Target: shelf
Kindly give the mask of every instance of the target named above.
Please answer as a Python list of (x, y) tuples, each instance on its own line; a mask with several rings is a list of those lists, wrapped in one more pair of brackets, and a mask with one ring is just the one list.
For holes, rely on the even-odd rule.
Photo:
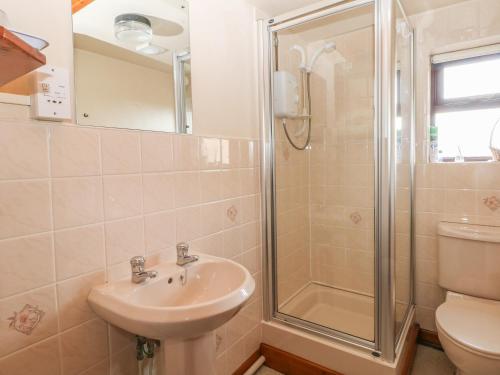
[(14, 80), (19, 77), (28, 73), (46, 64), (46, 59), (45, 55), (25, 42), (14, 34), (0, 25), (0, 87)]
[(95, 0), (72, 0), (72, 13), (74, 14), (76, 13), (94, 1)]

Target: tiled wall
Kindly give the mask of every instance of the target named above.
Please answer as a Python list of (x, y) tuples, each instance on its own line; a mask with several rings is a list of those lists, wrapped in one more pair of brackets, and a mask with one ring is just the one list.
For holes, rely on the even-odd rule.
[(475, 0), (464, 2), (448, 7), (412, 16), (411, 20), (416, 29), (417, 75), (417, 160), (416, 179), (417, 187), (416, 208), (417, 212), (416, 221), (416, 291), (417, 319), (424, 328), (435, 330), (434, 314), (436, 307), (444, 301), (444, 291), (438, 286), (437, 241), (437, 223), (442, 220), (463, 221), (500, 225), (500, 203), (495, 204), (495, 197), (500, 201), (500, 163), (451, 163), (431, 164), (427, 162), (427, 134), (429, 123), (429, 56), (433, 54), (487, 44), (500, 41), (500, 3), (496, 0)]
[[(283, 303), (311, 280), (310, 267), (310, 239), (309, 196), (308, 182), (309, 176), (309, 151), (296, 151), (285, 138), (283, 128), (278, 124), (277, 131), (276, 148), (275, 152), (276, 158), (277, 240), (278, 304)], [(298, 142), (305, 142), (301, 138)]]
[(338, 50), (345, 62), (336, 61), (337, 56), (328, 57), (329, 64), (318, 65), (316, 72), (312, 74), (312, 88), (314, 125), (310, 161), (311, 168), (310, 181), (311, 237), (312, 276), (314, 280), (338, 287), (373, 295), (374, 281), (374, 200), (373, 125), (373, 88), (374, 68), (373, 27), (366, 27), (359, 30), (347, 33), (334, 38)]
[[(260, 342), (260, 324), (262, 308), (258, 144), (256, 140), (211, 138), (122, 130), (113, 130), (5, 119), (0, 120), (0, 284), (0, 375), (67, 375), (136, 374), (134, 341), (131, 335), (108, 325), (94, 314), (87, 304), (86, 299), (91, 286), (130, 275), (129, 257), (146, 254), (150, 266), (161, 258), (173, 256), (176, 242), (188, 241), (194, 250), (233, 259), (246, 266), (257, 280), (256, 292), (244, 309), (231, 321), (216, 332), (219, 374), (229, 374), (256, 350)], [(13, 110), (10, 106), (0, 111), (11, 116)]]

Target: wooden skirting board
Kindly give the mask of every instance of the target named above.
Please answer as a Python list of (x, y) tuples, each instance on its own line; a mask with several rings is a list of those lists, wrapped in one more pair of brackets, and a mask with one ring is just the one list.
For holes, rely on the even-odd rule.
[(342, 375), (341, 373), (328, 369), (320, 365), (287, 352), (276, 348), (266, 344), (261, 344), (261, 354), (266, 358), (265, 365), (277, 371), (287, 375)]
[(257, 360), (260, 357), (261, 353), (260, 347), (259, 350), (258, 350), (249, 357), (233, 374), (234, 375), (243, 375)]
[(443, 350), (437, 332), (432, 331), (424, 329), (420, 329), (419, 332), (417, 342), (422, 345), (429, 346), (439, 350)]
[(417, 338), (420, 330), (420, 326), (415, 323), (410, 328), (405, 340), (404, 351), (400, 360), (401, 362), (401, 368), (400, 375), (409, 375), (413, 366), (414, 361), (417, 349)]
[[(324, 367), (308, 360), (266, 344), (261, 344), (260, 349), (254, 353), (232, 374), (235, 375), (243, 375), (262, 354), (266, 359), (264, 365), (286, 375), (344, 375), (336, 371)], [(418, 324), (414, 324), (410, 329), (406, 338), (405, 351), (402, 355), (401, 362), (402, 360), (400, 374), (405, 375), (410, 374), (414, 361), (417, 348), (417, 343), (433, 347), (442, 350), (437, 333), (420, 328)]]

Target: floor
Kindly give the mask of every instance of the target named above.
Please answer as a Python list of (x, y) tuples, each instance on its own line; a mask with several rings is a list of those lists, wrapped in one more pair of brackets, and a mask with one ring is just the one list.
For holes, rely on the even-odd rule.
[[(454, 367), (443, 352), (429, 347), (418, 345), (417, 352), (413, 368), (411, 375), (454, 375)], [(280, 373), (264, 366), (255, 374), (258, 375), (284, 375)]]
[(453, 375), (455, 368), (449, 360), (443, 351), (441, 351), (425, 346), (418, 345), (417, 352), (412, 372), (412, 375)]
[(373, 335), (374, 319), (373, 315), (374, 307), (374, 301), (373, 297), (363, 295), (352, 292), (346, 291), (315, 282), (311, 282), (302, 289), (279, 308), (279, 312), (292, 316), (359, 337), (369, 340), (373, 340)]

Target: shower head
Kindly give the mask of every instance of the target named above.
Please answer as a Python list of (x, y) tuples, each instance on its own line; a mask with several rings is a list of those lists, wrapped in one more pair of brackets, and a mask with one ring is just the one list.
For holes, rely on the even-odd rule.
[(306, 70), (306, 54), (305, 49), (301, 46), (296, 44), (291, 47), (290, 46), (290, 51), (295, 51), (299, 53), (301, 57), (300, 69), (302, 70)]
[(336, 44), (333, 42), (326, 42), (323, 47), (325, 53), (330, 53), (336, 50)]
[(309, 65), (306, 69), (307, 72), (311, 72), (314, 65), (319, 57), (324, 53), (330, 53), (336, 50), (336, 44), (333, 42), (327, 42), (315, 52)]

